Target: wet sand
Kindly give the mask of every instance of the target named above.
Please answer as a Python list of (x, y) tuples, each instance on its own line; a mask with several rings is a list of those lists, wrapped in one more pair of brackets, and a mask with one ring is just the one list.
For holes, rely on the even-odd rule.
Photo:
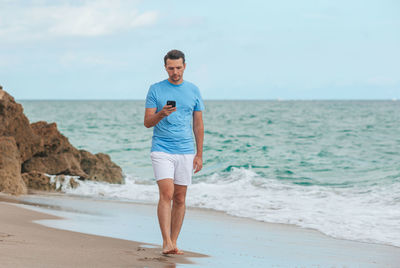
[[(148, 247), (152, 245), (132, 241), (99, 236), (51, 228), (31, 221), (47, 219), (62, 219), (59, 217), (34, 211), (19, 207), (11, 203), (0, 202), (0, 211), (1, 215), (0, 222), (0, 266), (3, 267), (174, 267), (178, 264), (186, 264), (193, 263), (187, 257), (175, 255), (166, 256), (160, 255), (161, 249), (158, 247)], [(200, 254), (190, 253), (186, 252), (185, 256), (190, 257), (200, 257)]]
[[(185, 256), (164, 257), (159, 255), (161, 241), (156, 214), (156, 205), (96, 199), (60, 194), (44, 193), (8, 198), (8, 201), (19, 202), (15, 208), (8, 206), (11, 211), (20, 211), (20, 207), (27, 208), (37, 211), (24, 220), (37, 222), (29, 223), (30, 229), (17, 236), (6, 239), (28, 240), (24, 237), (34, 236), (38, 240), (37, 234), (52, 242), (43, 249), (41, 244), (36, 250), (34, 245), (20, 243), (12, 249), (10, 243), (0, 249), (8, 254), (0, 255), (0, 263), (10, 264), (14, 267), (20, 253), (15, 251), (28, 252), (26, 263), (31, 267), (42, 261), (51, 266), (59, 261), (66, 266), (89, 267), (93, 266), (124, 267), (174, 267), (175, 263), (180, 267), (386, 267), (399, 267), (400, 259), (400, 248), (394, 246), (337, 239), (325, 235), (317, 231), (286, 224), (274, 224), (230, 216), (223, 213), (210, 210), (188, 208), (179, 241), (179, 247), (186, 252)], [(16, 218), (8, 220), (7, 229), (3, 228), (4, 220), (0, 218), (2, 234), (18, 234), (12, 230), (17, 222)], [(72, 236), (65, 241), (67, 250), (60, 246), (64, 241), (59, 241), (59, 231), (62, 238)], [(34, 214), (38, 212), (43, 212), (63, 218), (40, 214)], [(200, 253), (190, 255), (187, 251)], [(52, 228), (64, 229), (69, 231), (56, 230)], [(141, 240), (147, 243), (132, 242)], [(46, 267), (41, 264), (35, 267)], [(109, 262), (115, 260), (115, 265)], [(205, 255), (209, 256), (204, 258), (199, 257)], [(0, 208), (2, 212), (4, 204)]]

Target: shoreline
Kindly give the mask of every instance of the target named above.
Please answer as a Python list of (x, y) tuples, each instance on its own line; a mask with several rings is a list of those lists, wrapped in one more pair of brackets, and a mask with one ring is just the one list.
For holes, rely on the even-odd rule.
[[(253, 219), (249, 217), (242, 217), (226, 213), (226, 212), (209, 208), (191, 207), (187, 207), (187, 210), (194, 211), (204, 212), (208, 214), (212, 214), (223, 217), (230, 217), (252, 222), (257, 223), (275, 226), (279, 227), (296, 228), (307, 231), (316, 232), (325, 237), (332, 239), (352, 242), (369, 244), (374, 245), (391, 247), (395, 248), (400, 249), (400, 246), (389, 244), (374, 242), (355, 240), (344, 238), (340, 238), (328, 235), (317, 229), (306, 227), (299, 226), (295, 224), (285, 223), (270, 222), (260, 221)], [(133, 205), (147, 206), (152, 207), (156, 207), (156, 204), (137, 201), (131, 201), (108, 199), (99, 199), (91, 197), (85, 196), (75, 195), (71, 195), (60, 192), (47, 192), (49, 191), (32, 190), (31, 188), (26, 196), (45, 196), (52, 197), (50, 196), (58, 197), (75, 199), (92, 200), (96, 200), (102, 202), (112, 202)], [(30, 206), (41, 206), (41, 204), (34, 203), (20, 200), (18, 197), (0, 193), (0, 202), (7, 202), (24, 204)], [(54, 210), (59, 208), (53, 207)], [(49, 207), (49, 205), (45, 205), (45, 207)]]
[(35, 222), (46, 220), (64, 220), (60, 217), (20, 207), (13, 202), (7, 202), (2, 195), (0, 201), (1, 218), (0, 223), (0, 262), (3, 267), (114, 267), (176, 267), (176, 264), (194, 264), (189, 258), (206, 257), (203, 255), (185, 251), (185, 255), (171, 255), (165, 256), (161, 254), (161, 248), (153, 244), (89, 234), (49, 227)]
[[(196, 258), (192, 260), (196, 263), (184, 262), (179, 262), (180, 266), (195, 267), (259, 267), (266, 266), (294, 267), (300, 265), (307, 267), (319, 265), (323, 267), (341, 266), (352, 267), (395, 267), (400, 261), (400, 248), (390, 245), (385, 245), (334, 238), (328, 236), (316, 230), (286, 224), (261, 222), (246, 218), (231, 216), (219, 211), (198, 208), (194, 209), (188, 208), (180, 238), (180, 248), (187, 252), (200, 252), (205, 255), (192, 255), (196, 257), (209, 256), (209, 258)], [(43, 220), (35, 221), (46, 228), (50, 227), (77, 232), (81, 234), (92, 234), (110, 239), (123, 239), (147, 242), (138, 244), (144, 245), (159, 244), (160, 237), (154, 208), (154, 204), (139, 204), (115, 200), (96, 200), (92, 198), (71, 196), (60, 193), (37, 192), (32, 194), (20, 197), (0, 195), (0, 202), (8, 198), (13, 202), (37, 211), (44, 211), (48, 214), (62, 216), (68, 219), (60, 220)], [(163, 264), (162, 260), (157, 260), (154, 265)], [(185, 254), (184, 257), (193, 257)]]

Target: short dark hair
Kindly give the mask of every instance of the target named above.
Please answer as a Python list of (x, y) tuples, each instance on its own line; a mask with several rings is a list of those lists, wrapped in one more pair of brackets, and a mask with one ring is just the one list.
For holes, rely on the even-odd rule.
[(182, 58), (184, 64), (185, 62), (185, 56), (183, 52), (179, 50), (174, 49), (174, 50), (169, 51), (165, 56), (164, 59), (164, 63), (166, 66), (167, 59), (176, 60)]

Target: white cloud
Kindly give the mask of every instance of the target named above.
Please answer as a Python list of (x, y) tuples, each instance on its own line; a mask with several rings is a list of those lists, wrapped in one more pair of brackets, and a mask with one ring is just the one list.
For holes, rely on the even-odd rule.
[(156, 11), (139, 12), (137, 8), (138, 2), (134, 1), (113, 0), (108, 1), (104, 0), (100, 1), (51, 1), (46, 4), (46, 1), (37, 1), (26, 4), (26, 2), (3, 1), (0, 1), (0, 38), (15, 40), (21, 40), (61, 36), (97, 36), (110, 34), (122, 31), (127, 31), (134, 28), (152, 25), (157, 21), (158, 15)]

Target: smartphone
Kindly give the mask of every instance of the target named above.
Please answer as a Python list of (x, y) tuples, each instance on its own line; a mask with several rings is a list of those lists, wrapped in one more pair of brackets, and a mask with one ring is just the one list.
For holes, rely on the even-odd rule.
[(176, 101), (170, 100), (169, 100), (167, 101), (167, 105), (172, 105), (172, 107), (176, 107)]

